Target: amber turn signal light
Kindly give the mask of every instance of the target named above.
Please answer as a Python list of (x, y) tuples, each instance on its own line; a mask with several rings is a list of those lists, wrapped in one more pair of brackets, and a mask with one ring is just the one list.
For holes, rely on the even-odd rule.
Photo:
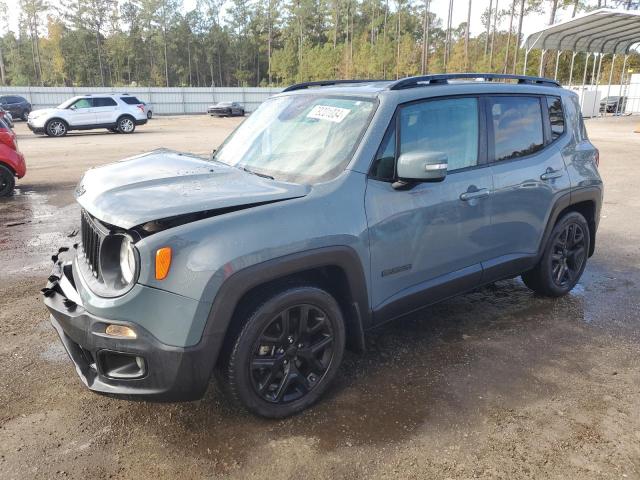
[(164, 247), (157, 250), (156, 254), (155, 271), (155, 278), (158, 280), (162, 280), (166, 278), (169, 272), (170, 267), (171, 263), (172, 253), (172, 249), (169, 247)]
[(110, 324), (105, 328), (105, 333), (110, 336), (128, 338), (134, 339), (138, 337), (137, 336), (134, 330), (126, 326), (120, 325)]

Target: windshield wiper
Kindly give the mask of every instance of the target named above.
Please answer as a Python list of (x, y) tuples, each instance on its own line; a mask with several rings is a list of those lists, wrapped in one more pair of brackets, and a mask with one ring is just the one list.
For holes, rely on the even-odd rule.
[(256, 175), (260, 177), (265, 178), (272, 180), (274, 180), (276, 179), (272, 176), (254, 171), (246, 167), (238, 167), (241, 169), (246, 172)]

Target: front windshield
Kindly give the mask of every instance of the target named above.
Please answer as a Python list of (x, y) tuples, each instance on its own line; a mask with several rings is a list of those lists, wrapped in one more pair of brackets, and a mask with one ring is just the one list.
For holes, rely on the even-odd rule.
[(358, 141), (367, 126), (374, 107), (373, 101), (364, 98), (312, 95), (293, 95), (273, 98), (266, 101), (245, 121), (223, 145), (215, 157), (216, 161), (281, 180), (295, 182), (316, 182), (332, 178), (344, 168), (350, 159)]
[(78, 99), (78, 97), (72, 97), (59, 105), (55, 108), (61, 109), (65, 109), (69, 107), (72, 103)]

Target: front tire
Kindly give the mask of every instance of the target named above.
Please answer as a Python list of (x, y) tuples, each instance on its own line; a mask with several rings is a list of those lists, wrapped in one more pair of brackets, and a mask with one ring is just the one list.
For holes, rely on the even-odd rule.
[(336, 374), (343, 357), (346, 337), (343, 315), (337, 302), (330, 294), (319, 288), (311, 286), (299, 286), (279, 290), (251, 311), (234, 344), (223, 371), (233, 397), (253, 413), (267, 418), (283, 418), (299, 412), (310, 406), (324, 393)]
[(565, 295), (575, 287), (582, 275), (586, 266), (591, 239), (588, 224), (584, 216), (577, 212), (569, 212), (556, 223), (549, 238), (541, 259), (536, 267), (522, 276), (525, 285), (538, 294), (551, 297), (559, 297)]
[(117, 128), (120, 133), (127, 134), (133, 133), (135, 130), (135, 123), (134, 119), (128, 116), (125, 116), (118, 119)]
[(148, 111), (147, 114), (147, 119), (150, 120), (151, 120), (153, 115), (152, 111)]
[(0, 165), (0, 197), (7, 197), (13, 194), (14, 189), (15, 185), (15, 177), (12, 171), (4, 165)]
[(46, 125), (45, 130), (46, 134), (51, 137), (61, 137), (66, 135), (68, 130), (67, 124), (62, 120), (54, 119), (49, 121)]

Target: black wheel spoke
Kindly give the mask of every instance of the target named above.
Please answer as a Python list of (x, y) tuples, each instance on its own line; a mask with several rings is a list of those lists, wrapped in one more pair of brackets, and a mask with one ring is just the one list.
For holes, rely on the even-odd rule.
[(326, 368), (326, 367), (315, 355), (311, 354), (307, 357), (307, 359), (309, 368), (313, 373), (317, 374), (321, 374)]
[(315, 320), (315, 324), (310, 328), (309, 329), (309, 333), (310, 335), (314, 335), (320, 332), (326, 326), (327, 318), (327, 317), (323, 315), (318, 317)]
[(308, 329), (310, 310), (309, 306), (304, 305), (300, 307), (300, 312), (297, 335), (299, 340), (307, 338), (308, 333)]
[(258, 390), (260, 394), (264, 394), (272, 384), (274, 379), (276, 375), (274, 371), (269, 371), (266, 376), (262, 381), (262, 382), (258, 384)]
[(255, 390), (261, 398), (271, 403), (290, 403), (302, 397), (315, 387), (327, 372), (333, 356), (333, 332), (332, 325), (326, 313), (318, 307), (306, 303), (287, 308), (275, 315), (256, 340), (249, 368), (252, 381)]
[(312, 353), (312, 354), (316, 355), (321, 352), (327, 348), (331, 345), (333, 341), (332, 337), (328, 336), (323, 338), (315, 344), (311, 345), (310, 349)]
[(279, 338), (279, 342), (285, 342), (288, 338), (290, 333), (291, 323), (290, 310), (286, 310), (288, 311), (283, 312), (281, 316), (281, 334)]
[(275, 400), (278, 402), (282, 401), (287, 391), (292, 384), (295, 379), (296, 375), (290, 368), (285, 370), (285, 374), (281, 381), (275, 394)]
[(255, 370), (256, 369), (264, 369), (273, 370), (279, 361), (275, 358), (271, 357), (260, 358), (262, 357), (255, 357), (251, 363), (251, 368)]

